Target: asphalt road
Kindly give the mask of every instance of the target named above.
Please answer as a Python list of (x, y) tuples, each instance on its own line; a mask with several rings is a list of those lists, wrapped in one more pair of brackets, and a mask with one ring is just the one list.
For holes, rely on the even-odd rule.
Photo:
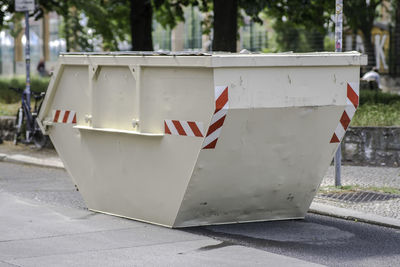
[[(400, 230), (393, 229), (316, 215), (308, 214), (305, 220), (283, 221), (202, 227), (189, 228), (183, 231), (208, 236), (221, 241), (219, 244), (203, 248), (205, 250), (211, 250), (238, 244), (274, 253), (330, 266), (400, 266)], [(68, 207), (76, 209), (86, 209), (83, 200), (72, 184), (71, 180), (64, 170), (29, 166), (0, 162), (0, 192), (6, 192), (14, 195), (41, 203)]]

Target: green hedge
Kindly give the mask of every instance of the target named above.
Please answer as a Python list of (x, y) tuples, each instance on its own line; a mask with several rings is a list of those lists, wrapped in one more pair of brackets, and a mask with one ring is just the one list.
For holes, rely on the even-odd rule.
[[(7, 103), (12, 103), (20, 101), (21, 96), (15, 92), (9, 89), (9, 87), (25, 88), (25, 77), (14, 77), (10, 78), (0, 77), (0, 102)], [(35, 76), (31, 78), (31, 91), (40, 92), (46, 91), (50, 80), (50, 78), (43, 78)]]
[(378, 91), (365, 90), (361, 90), (360, 97), (360, 105), (369, 104), (385, 104), (390, 105), (398, 103), (400, 103), (400, 95), (389, 93), (382, 92)]

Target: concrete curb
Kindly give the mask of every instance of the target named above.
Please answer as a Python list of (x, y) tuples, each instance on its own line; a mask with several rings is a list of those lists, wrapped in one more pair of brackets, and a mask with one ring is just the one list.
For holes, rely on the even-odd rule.
[(373, 214), (364, 213), (357, 211), (333, 206), (324, 204), (318, 203), (313, 202), (310, 207), (309, 212), (317, 214), (323, 215), (350, 220), (362, 222), (393, 228), (400, 229), (400, 220), (381, 216)]
[(40, 166), (44, 167), (59, 168), (64, 169), (64, 166), (60, 159), (56, 158), (51, 158), (45, 159), (37, 158), (29, 156), (19, 154), (9, 155), (2, 153), (0, 153), (0, 161), (26, 164)]

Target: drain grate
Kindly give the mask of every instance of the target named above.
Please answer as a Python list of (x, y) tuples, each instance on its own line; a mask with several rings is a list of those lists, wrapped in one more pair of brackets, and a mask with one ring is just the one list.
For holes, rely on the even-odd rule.
[(318, 195), (319, 198), (341, 201), (341, 202), (362, 203), (377, 201), (384, 201), (392, 199), (400, 198), (400, 195), (384, 193), (367, 191), (354, 191), (352, 192), (329, 193), (323, 193)]

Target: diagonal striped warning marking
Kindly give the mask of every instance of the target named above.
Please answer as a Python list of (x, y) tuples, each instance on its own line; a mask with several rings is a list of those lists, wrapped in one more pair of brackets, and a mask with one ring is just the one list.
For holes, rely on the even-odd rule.
[(203, 137), (203, 123), (201, 122), (190, 121), (176, 120), (165, 120), (164, 123), (164, 130), (165, 134), (175, 135), (188, 136)]
[(330, 143), (340, 143), (340, 142), (344, 136), (347, 129), (352, 119), (359, 104), (359, 84), (357, 83), (348, 83), (347, 86), (347, 97), (346, 99), (347, 105), (339, 121), (339, 123), (330, 141)]
[(205, 138), (203, 144), (202, 149), (214, 149), (216, 146), (219, 137), (229, 108), (228, 87), (226, 86), (215, 86), (215, 111), (211, 120), (211, 123), (209, 127)]
[(76, 113), (75, 111), (67, 110), (53, 110), (53, 122), (56, 123), (61, 123), (76, 124)]

